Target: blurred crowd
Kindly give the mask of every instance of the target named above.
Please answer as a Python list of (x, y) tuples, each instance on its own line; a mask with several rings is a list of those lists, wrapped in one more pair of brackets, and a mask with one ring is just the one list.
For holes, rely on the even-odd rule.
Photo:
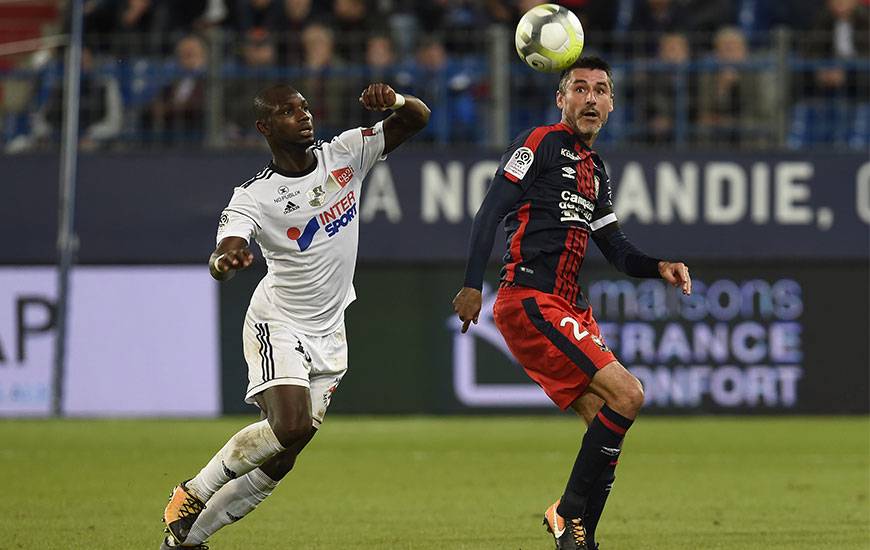
[[(249, 105), (258, 88), (277, 80), (290, 81), (309, 98), (323, 138), (352, 125), (369, 124), (378, 116), (361, 110), (354, 100), (368, 81), (384, 81), (422, 98), (433, 108), (433, 120), (418, 141), (446, 144), (492, 144), (493, 110), (508, 108), (508, 134), (559, 118), (553, 104), (556, 76), (537, 73), (521, 65), (513, 50), (513, 29), (522, 14), (539, 0), (86, 0), (85, 5), (81, 124), (81, 144), (89, 148), (121, 147), (128, 144), (260, 146)], [(822, 144), (858, 147), (870, 145), (870, 0), (567, 0), (560, 3), (579, 15), (586, 33), (585, 53), (602, 55), (614, 65), (618, 107), (602, 139), (614, 144), (700, 146), (725, 144), (742, 147), (806, 147)], [(0, 143), (10, 153), (56, 144), (61, 120), (63, 60), (56, 51), (20, 57), (15, 67), (0, 71), (0, 86), (22, 80), (28, 85), (12, 87), (27, 99), (5, 103)], [(509, 67), (494, 67), (494, 40), (507, 41)], [(510, 107), (493, 100), (494, 86), (509, 85)]]

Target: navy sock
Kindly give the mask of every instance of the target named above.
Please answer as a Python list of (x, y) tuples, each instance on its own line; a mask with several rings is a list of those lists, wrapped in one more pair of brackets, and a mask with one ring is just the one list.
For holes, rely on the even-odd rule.
[(605, 469), (599, 478), (593, 485), (587, 499), (585, 512), (583, 516), (583, 520), (586, 531), (588, 544), (590, 548), (595, 548), (595, 532), (614, 482), (615, 480), (615, 470), (617, 461), (613, 460)]
[(563, 496), (557, 510), (560, 516), (567, 518), (576, 518), (584, 515), (593, 486), (608, 466), (619, 456), (621, 443), (627, 430), (631, 427), (632, 421), (615, 412), (605, 404), (596, 416), (585, 433), (581, 447), (576, 459)]

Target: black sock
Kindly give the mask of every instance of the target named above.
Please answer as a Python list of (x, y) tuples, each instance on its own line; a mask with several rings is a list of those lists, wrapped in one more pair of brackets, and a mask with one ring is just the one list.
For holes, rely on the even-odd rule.
[(622, 440), (632, 421), (615, 412), (605, 404), (592, 422), (587, 430), (567, 484), (565, 492), (557, 509), (560, 516), (567, 518), (583, 517), (592, 487), (612, 461), (618, 457)]
[(615, 476), (616, 460), (613, 460), (607, 467), (592, 487), (586, 503), (586, 508), (583, 518), (587, 536), (587, 540), (590, 548), (595, 548), (595, 532), (605, 506), (608, 497), (611, 491), (612, 485), (615, 480)]

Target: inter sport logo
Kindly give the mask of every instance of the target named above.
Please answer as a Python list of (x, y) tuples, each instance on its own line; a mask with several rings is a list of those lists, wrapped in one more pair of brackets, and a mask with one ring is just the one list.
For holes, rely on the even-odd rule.
[(301, 251), (307, 250), (311, 245), (315, 236), (321, 227), (324, 227), (327, 236), (331, 238), (354, 219), (357, 213), (357, 208), (354, 191), (350, 192), (330, 207), (309, 220), (303, 230), (291, 226), (287, 231), (287, 236), (292, 240), (296, 241)]

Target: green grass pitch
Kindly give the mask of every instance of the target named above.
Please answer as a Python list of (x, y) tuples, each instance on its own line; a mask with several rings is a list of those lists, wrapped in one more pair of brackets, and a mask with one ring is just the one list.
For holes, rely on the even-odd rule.
[[(561, 493), (582, 433), (580, 422), (566, 415), (529, 417), (363, 418), (333, 415), (272, 497), (248, 517), (216, 534), (211, 542), (212, 550), (289, 548), (300, 549), (546, 549), (553, 548), (540, 524), (543, 511)], [(870, 549), (870, 423), (867, 418), (640, 418), (628, 435), (613, 494), (598, 535), (603, 550), (819, 549)], [(0, 549), (156, 549), (161, 539), (161, 512), (173, 484), (195, 473), (231, 434), (252, 419), (236, 417), (218, 420), (0, 420)]]

